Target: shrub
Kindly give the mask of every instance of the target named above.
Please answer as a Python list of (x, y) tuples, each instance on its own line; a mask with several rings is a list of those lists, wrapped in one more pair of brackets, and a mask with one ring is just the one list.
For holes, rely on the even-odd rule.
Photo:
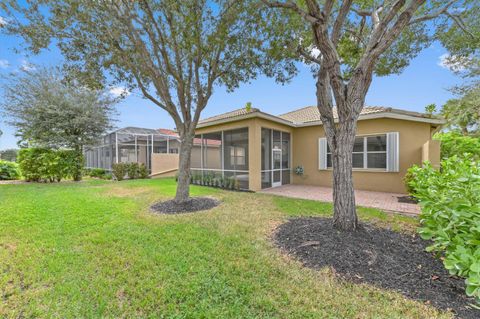
[(435, 170), (428, 162), (423, 168), (417, 167), (411, 168), (415, 177), (410, 183), (416, 197), (419, 201), (422, 209), (419, 232), (422, 238), (433, 241), (432, 245), (426, 248), (430, 251), (436, 251), (444, 254), (444, 265), (452, 275), (457, 275), (466, 278), (466, 293), (480, 301), (480, 163), (473, 161), (471, 157), (461, 158), (454, 156), (441, 162), (441, 170)]
[(83, 168), (82, 172), (83, 176), (91, 176), (92, 169), (90, 168)]
[(107, 180), (111, 180), (113, 179), (113, 175), (111, 173), (107, 173), (105, 174), (100, 178)]
[(90, 177), (99, 178), (103, 178), (104, 176), (107, 172), (105, 169), (99, 168), (94, 168), (90, 170), (90, 174), (89, 175)]
[(141, 163), (139, 166), (138, 171), (138, 177), (141, 179), (145, 179), (149, 177), (149, 173), (147, 167), (146, 168), (145, 164)]
[(418, 166), (414, 165), (414, 166), (408, 169), (407, 172), (404, 177), (403, 180), (407, 191), (410, 195), (415, 196), (415, 190), (413, 186), (416, 176), (415, 172), (417, 171)]
[(27, 181), (42, 182), (60, 182), (63, 178), (73, 177), (75, 178), (78, 171), (78, 166), (82, 164), (78, 162), (78, 155), (76, 152), (69, 150), (56, 150), (40, 148), (28, 148), (19, 151), (18, 162), (22, 174)]
[(125, 163), (116, 163), (112, 165), (112, 174), (115, 179), (119, 181), (122, 181), (124, 178), (127, 172), (127, 164)]
[(472, 158), (476, 160), (480, 160), (480, 138), (477, 137), (465, 136), (457, 132), (450, 132), (446, 133), (438, 133), (433, 137), (441, 142), (441, 155), (442, 159), (451, 157), (455, 155), (462, 157), (466, 154), (469, 154)]
[(127, 173), (129, 179), (134, 179), (138, 178), (139, 172), (139, 164), (137, 163), (127, 163), (125, 164)]
[(20, 178), (20, 171), (17, 163), (13, 162), (0, 160), (0, 180), (16, 180)]

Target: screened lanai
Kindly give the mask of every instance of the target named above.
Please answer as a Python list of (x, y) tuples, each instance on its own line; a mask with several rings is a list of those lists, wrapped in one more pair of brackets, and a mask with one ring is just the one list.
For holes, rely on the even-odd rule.
[(150, 171), (152, 167), (152, 154), (178, 154), (180, 145), (178, 136), (174, 134), (164, 134), (157, 130), (151, 129), (132, 127), (126, 127), (110, 133), (104, 136), (94, 145), (85, 148), (84, 152), (85, 160), (85, 166), (88, 168), (99, 168), (111, 170), (113, 163), (130, 163), (134, 162), (143, 163)]

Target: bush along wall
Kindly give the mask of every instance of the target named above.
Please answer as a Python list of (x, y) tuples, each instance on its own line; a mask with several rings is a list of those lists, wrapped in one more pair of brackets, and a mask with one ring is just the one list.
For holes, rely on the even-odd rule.
[(63, 179), (68, 178), (74, 178), (78, 177), (78, 166), (82, 164), (83, 158), (79, 164), (78, 152), (68, 150), (56, 150), (41, 148), (29, 148), (27, 149), (20, 149), (17, 161), (22, 174), (25, 180), (33, 182), (59, 182)]
[(190, 184), (205, 186), (214, 187), (232, 190), (240, 190), (240, 187), (238, 181), (235, 177), (231, 177), (223, 176), (220, 174), (212, 172), (205, 172), (202, 176), (202, 172), (191, 171)]
[(455, 156), (441, 161), (441, 170), (435, 170), (428, 162), (422, 167), (416, 166), (410, 169), (413, 177), (408, 183), (413, 190), (413, 194), (419, 201), (422, 211), (420, 218), (421, 225), (419, 232), (422, 238), (433, 241), (432, 245), (428, 247), (428, 251), (434, 251), (444, 255), (443, 263), (452, 275), (456, 275), (466, 278), (466, 294), (475, 298), (480, 304), (480, 162), (476, 162), (470, 157), (461, 158)]
[(19, 167), (17, 163), (8, 161), (0, 160), (0, 180), (16, 180), (20, 178), (20, 171)]
[(145, 179), (149, 177), (149, 173), (147, 167), (142, 163), (116, 163), (112, 165), (112, 174), (114, 178), (118, 181), (122, 181), (126, 178), (131, 179)]

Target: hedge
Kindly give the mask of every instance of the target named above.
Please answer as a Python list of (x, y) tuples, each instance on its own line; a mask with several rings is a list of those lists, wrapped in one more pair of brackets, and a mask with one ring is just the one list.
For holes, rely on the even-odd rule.
[(422, 167), (414, 166), (410, 170), (413, 177), (409, 183), (413, 190), (413, 194), (419, 201), (422, 211), (420, 218), (421, 226), (418, 231), (423, 239), (432, 240), (433, 244), (428, 247), (428, 251), (434, 251), (444, 255), (443, 263), (452, 275), (456, 275), (466, 278), (466, 295), (474, 297), (480, 302), (480, 163), (467, 156), (463, 158), (454, 156), (442, 161), (440, 170), (436, 170), (428, 162)]
[(23, 176), (27, 181), (38, 182), (60, 182), (62, 179), (75, 177), (78, 171), (79, 162), (78, 155), (75, 151), (69, 150), (56, 150), (41, 148), (28, 148), (19, 150), (18, 160), (19, 166)]
[(16, 180), (20, 178), (20, 170), (17, 163), (8, 161), (0, 160), (0, 180)]
[(433, 137), (441, 142), (441, 155), (442, 159), (448, 158), (456, 155), (462, 157), (466, 155), (476, 160), (480, 160), (480, 138), (478, 137), (464, 136), (457, 132), (449, 132), (445, 133), (438, 133)]

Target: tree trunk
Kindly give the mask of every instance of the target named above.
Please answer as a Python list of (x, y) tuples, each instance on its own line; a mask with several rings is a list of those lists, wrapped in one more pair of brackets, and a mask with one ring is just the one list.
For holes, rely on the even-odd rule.
[[(348, 105), (337, 106), (337, 111), (339, 119), (339, 123), (335, 124), (333, 118), (329, 119), (325, 117), (323, 121), (325, 133), (330, 147), (332, 156), (333, 178), (333, 199), (334, 205), (333, 226), (337, 229), (347, 231), (353, 231), (357, 229), (358, 223), (355, 204), (355, 199), (352, 170), (352, 155), (355, 138), (357, 118), (354, 103), (344, 102)], [(362, 99), (352, 99), (355, 101), (362, 101)]]
[(355, 137), (355, 130), (346, 126), (340, 128), (338, 132), (337, 141), (335, 148), (332, 152), (333, 176), (333, 195), (334, 205), (333, 226), (339, 230), (353, 231), (357, 229), (358, 223), (355, 204), (355, 198), (352, 171), (352, 154)]
[(177, 187), (175, 199), (175, 202), (180, 203), (185, 202), (189, 200), (190, 180), (190, 172), (191, 152), (193, 143), (194, 133), (185, 132), (182, 137), (182, 141), (180, 146), (179, 161), (179, 170)]
[(82, 180), (82, 172), (84, 164), (84, 160), (83, 156), (82, 149), (81, 147), (77, 147), (74, 149), (75, 155), (75, 161), (72, 176), (73, 180), (78, 182)]

